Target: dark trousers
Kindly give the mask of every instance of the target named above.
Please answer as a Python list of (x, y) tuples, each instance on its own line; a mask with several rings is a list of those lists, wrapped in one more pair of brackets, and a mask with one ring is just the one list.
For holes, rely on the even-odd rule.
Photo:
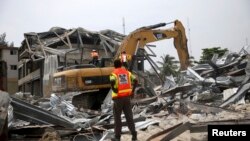
[(133, 136), (136, 136), (135, 123), (134, 125), (133, 116), (131, 105), (130, 97), (124, 97), (122, 98), (118, 98), (113, 100), (114, 102), (113, 109), (115, 124), (115, 134), (116, 138), (120, 138), (121, 134), (122, 123), (121, 120), (121, 115), (122, 111), (124, 112), (127, 124), (130, 131)]
[(98, 57), (93, 57), (92, 60), (92, 65), (93, 63), (96, 67), (98, 64)]

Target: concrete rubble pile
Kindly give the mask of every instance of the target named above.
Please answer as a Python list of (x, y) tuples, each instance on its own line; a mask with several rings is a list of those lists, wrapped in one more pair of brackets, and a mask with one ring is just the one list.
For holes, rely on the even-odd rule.
[[(216, 54), (208, 64), (200, 64), (193, 67), (189, 67), (185, 72), (182, 72), (182, 79), (176, 83), (174, 78), (168, 77), (165, 85), (155, 88), (155, 95), (150, 94), (145, 98), (136, 97), (132, 99), (133, 107), (134, 119), (138, 133), (138, 139), (143, 141), (147, 140), (149, 141), (186, 140), (207, 140), (207, 125), (212, 124), (250, 124), (250, 96), (249, 92), (250, 86), (250, 56), (246, 50), (239, 53), (226, 53), (223, 57), (219, 58)], [(79, 140), (83, 141), (91, 140), (108, 141), (114, 133), (113, 129), (114, 123), (112, 108), (111, 90), (103, 102), (100, 110), (80, 109), (75, 108), (67, 97), (59, 96), (52, 94), (49, 98), (45, 98), (34, 100), (29, 96), (21, 95), (22, 99), (12, 96), (9, 111), (9, 131), (10, 139), (30, 140), (33, 139), (47, 140), (51, 139), (60, 140)], [(131, 136), (126, 125), (124, 114), (122, 116), (123, 124), (122, 133), (123, 131), (122, 141), (130, 140)]]

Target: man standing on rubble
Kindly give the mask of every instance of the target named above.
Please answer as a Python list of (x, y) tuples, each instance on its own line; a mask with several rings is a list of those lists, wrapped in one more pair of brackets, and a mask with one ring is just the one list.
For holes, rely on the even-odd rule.
[[(122, 62), (118, 59), (114, 61), (114, 66), (115, 68), (110, 77), (112, 92), (112, 98), (114, 103), (113, 106), (113, 111), (115, 123), (115, 137), (111, 139), (113, 140), (111, 141), (120, 141), (122, 125), (121, 119), (121, 115), (122, 111), (124, 112), (127, 124), (130, 131), (132, 135), (132, 141), (136, 141), (137, 139), (137, 133), (135, 129), (135, 125), (133, 120), (133, 116), (131, 104), (130, 97), (133, 93), (133, 91), (138, 82), (134, 75), (133, 75), (128, 71), (124, 68), (122, 68)], [(132, 82), (134, 87), (132, 90)]]

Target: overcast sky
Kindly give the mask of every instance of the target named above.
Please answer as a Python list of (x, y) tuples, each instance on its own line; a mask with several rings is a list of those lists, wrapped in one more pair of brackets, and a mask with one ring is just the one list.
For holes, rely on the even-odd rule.
[[(82, 27), (89, 30), (96, 31), (107, 29), (111, 29), (123, 33), (122, 20), (123, 16), (125, 18), (126, 34), (139, 27), (155, 24), (162, 22), (169, 22), (178, 19), (183, 23), (186, 29), (187, 33), (189, 49), (190, 54), (198, 60), (202, 51), (201, 48), (217, 47), (219, 46), (234, 51), (239, 51), (247, 42), (247, 38), (250, 45), (250, 0), (0, 0), (0, 33), (6, 32), (8, 42), (14, 41), (15, 46), (20, 46), (21, 41), (24, 39), (23, 34), (27, 32), (42, 32), (47, 31), (52, 27), (57, 26), (65, 28), (73, 28)], [(164, 54), (169, 54), (176, 57), (178, 56), (171, 40), (165, 40), (160, 42), (154, 43), (158, 46), (154, 50), (158, 56), (162, 56)]]

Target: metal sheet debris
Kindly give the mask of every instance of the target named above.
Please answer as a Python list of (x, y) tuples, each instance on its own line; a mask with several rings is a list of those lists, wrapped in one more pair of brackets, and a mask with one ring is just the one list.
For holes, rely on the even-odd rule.
[[(138, 76), (143, 77), (143, 82), (147, 84), (143, 90), (148, 94), (141, 96), (136, 96), (143, 92), (141, 88), (137, 88), (132, 100), (134, 119), (139, 140), (169, 140), (180, 137), (185, 132), (190, 138), (192, 133), (197, 133), (206, 132), (206, 128), (208, 124), (249, 124), (250, 110), (249, 105), (250, 97), (249, 93), (250, 87), (250, 56), (246, 48), (239, 53), (233, 53), (227, 52), (221, 57), (214, 55), (211, 61), (205, 64), (198, 64), (189, 68), (181, 73), (180, 80), (172, 76), (165, 79), (160, 77), (158, 73), (155, 75), (158, 82), (156, 86), (149, 76), (141, 72), (136, 72)], [(49, 92), (43, 100), (34, 100), (36, 96), (42, 96), (36, 94), (21, 92), (16, 94), (20, 98), (11, 97), (11, 105), (8, 110), (10, 117), (9, 124), (12, 128), (10, 132), (12, 139), (19, 138), (26, 139), (24, 132), (31, 130), (37, 133), (37, 138), (41, 139), (49, 134), (45, 128), (53, 128), (53, 135), (59, 139), (78, 140), (109, 140), (113, 132), (114, 124), (111, 94), (111, 90), (108, 89), (109, 92), (103, 102), (100, 109), (94, 110), (75, 107), (70, 99), (73, 96), (81, 94), (81, 92), (77, 91), (66, 96), (60, 96)], [(27, 83), (34, 84), (37, 79), (43, 74), (43, 83), (49, 85), (49, 76), (59, 68), (58, 64), (77, 64), (85, 62), (89, 62), (89, 55), (86, 55), (87, 51), (96, 48), (100, 49), (105, 56), (109, 56), (115, 53), (118, 46), (125, 36), (111, 30), (106, 30), (98, 32), (94, 32), (81, 28), (68, 30), (56, 27), (51, 29), (47, 32), (41, 33), (26, 33), (25, 38), (20, 49), (20, 57), (28, 61), (38, 62), (42, 60), (46, 62), (43, 68), (37, 69), (18, 81), (21, 88)], [(127, 126), (122, 128), (124, 135), (121, 140), (130, 140), (131, 136), (128, 132)], [(156, 63), (147, 56), (143, 58), (149, 60), (155, 70), (159, 69)], [(122, 115), (123, 126), (126, 126), (125, 117)], [(78, 56), (68, 54), (75, 51)], [(47, 87), (43, 87), (42, 91), (47, 91)], [(25, 97), (30, 103), (24, 102)], [(13, 110), (14, 116), (10, 116)], [(80, 50), (73, 50), (80, 47)], [(92, 91), (98, 92), (97, 89)], [(18, 136), (14, 136), (18, 133)]]

